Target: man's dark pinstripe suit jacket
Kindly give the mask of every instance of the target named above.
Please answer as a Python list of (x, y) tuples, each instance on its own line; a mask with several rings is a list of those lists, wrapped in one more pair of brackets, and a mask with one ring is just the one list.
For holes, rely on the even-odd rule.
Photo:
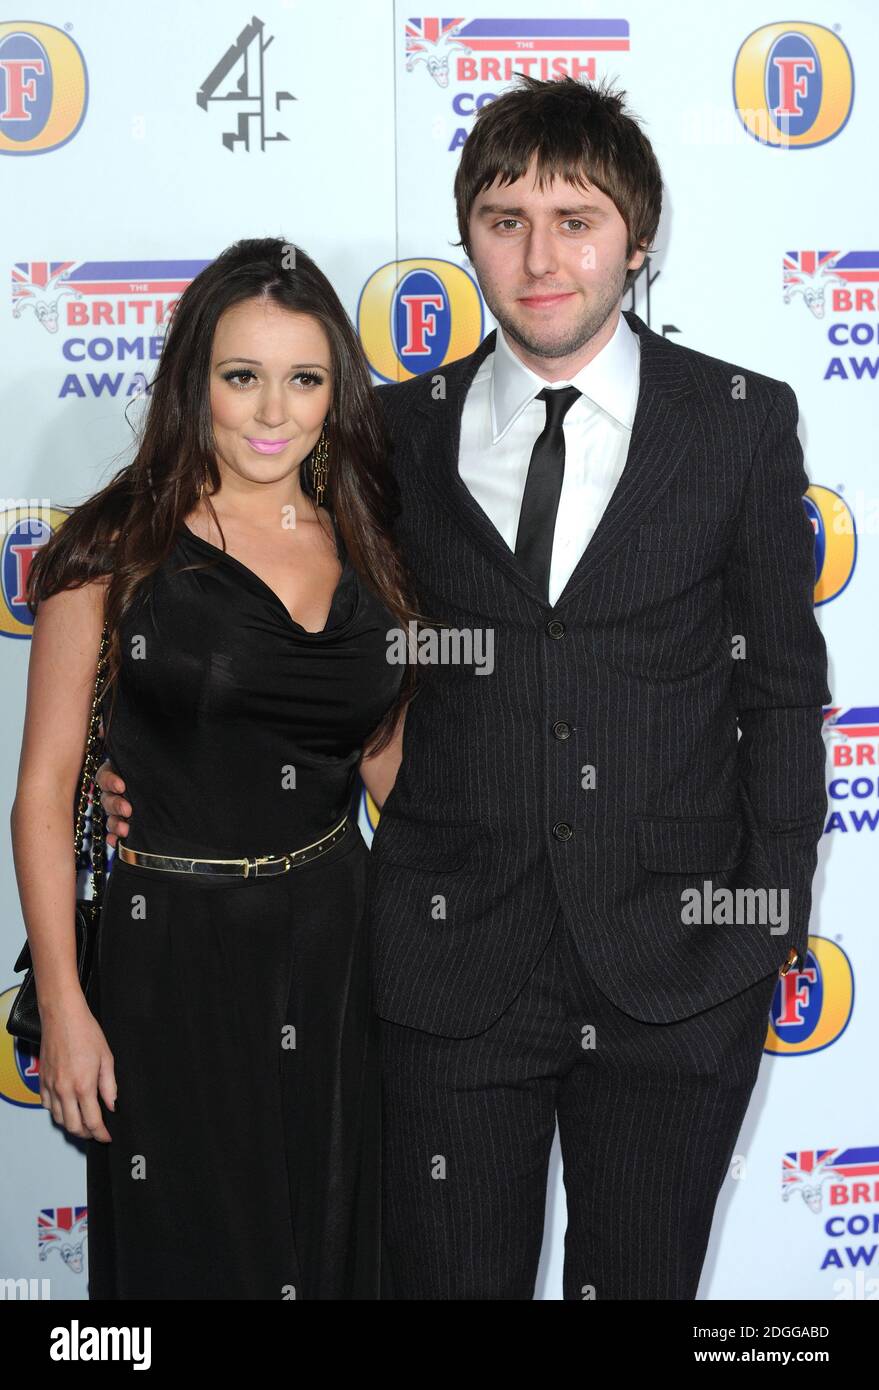
[[(470, 356), (401, 384), (378, 388), (393, 443), (391, 463), (402, 493), (397, 533), (424, 612), (453, 629), (492, 629), (494, 673), (479, 676), (473, 664), (419, 665), (420, 688), (406, 716), (403, 763), (373, 839), (369, 897), (376, 1011), (386, 1019), (450, 1037), (475, 1036), (499, 1016), (530, 975), (562, 912), (590, 976), (617, 1006), (640, 1021), (671, 1022), (725, 1000), (806, 950), (814, 868), (826, 809), (821, 705), (830, 701), (825, 643), (813, 612), (815, 542), (802, 500), (808, 484), (798, 437), (796, 396), (787, 384), (670, 342), (624, 311), (641, 344), (640, 388), (627, 461), (606, 511), (555, 606), (542, 597), (457, 473), (462, 405), (479, 363), (495, 344), (493, 331)], [(721, 888), (788, 889), (789, 929), (785, 936), (741, 912), (738, 925), (684, 924), (681, 894)], [(733, 638), (744, 638), (744, 656), (733, 657)]]

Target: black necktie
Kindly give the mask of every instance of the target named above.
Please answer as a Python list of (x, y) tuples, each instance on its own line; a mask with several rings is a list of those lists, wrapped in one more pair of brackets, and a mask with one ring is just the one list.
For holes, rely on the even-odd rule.
[(533, 447), (522, 502), (514, 554), (547, 599), (554, 532), (564, 474), (565, 448), (563, 421), (567, 411), (581, 394), (577, 388), (569, 386), (556, 389), (542, 389), (534, 399), (546, 401), (546, 422)]

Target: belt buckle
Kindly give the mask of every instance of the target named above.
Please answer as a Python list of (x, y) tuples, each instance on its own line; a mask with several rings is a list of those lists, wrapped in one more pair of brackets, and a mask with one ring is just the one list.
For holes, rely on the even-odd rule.
[(221, 874), (236, 874), (246, 877), (248, 872), (248, 859), (236, 859), (220, 861), (204, 858), (195, 857), (188, 860), (189, 872), (197, 874), (211, 873), (211, 869), (200, 870), (196, 866), (203, 863), (207, 865), (221, 863), (230, 865), (228, 871), (221, 869), (217, 871)]
[(347, 817), (332, 831), (313, 844), (296, 851), (290, 851), (278, 856), (272, 855), (244, 858), (232, 862), (242, 866), (241, 873), (244, 878), (251, 876), (258, 878), (260, 865), (283, 862), (285, 874), (298, 862), (309, 862), (302, 858), (307, 851), (326, 844), (327, 848), (334, 843), (347, 828)]
[(252, 871), (254, 877), (259, 878), (259, 866), (272, 862), (279, 862), (282, 856), (285, 860), (287, 856), (283, 856), (265, 855), (267, 856), (246, 858), (242, 861), (244, 865), (244, 877), (247, 878)]

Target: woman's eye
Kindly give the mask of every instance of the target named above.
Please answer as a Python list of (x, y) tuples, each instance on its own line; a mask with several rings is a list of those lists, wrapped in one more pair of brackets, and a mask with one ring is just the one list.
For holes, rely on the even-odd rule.
[[(231, 383), (237, 389), (246, 389), (248, 383), (247, 379), (256, 379), (254, 373), (248, 369), (238, 369), (223, 373), (223, 379)], [(295, 374), (291, 379), (304, 384), (305, 389), (312, 389), (323, 384), (324, 378), (316, 372), (304, 371)]]

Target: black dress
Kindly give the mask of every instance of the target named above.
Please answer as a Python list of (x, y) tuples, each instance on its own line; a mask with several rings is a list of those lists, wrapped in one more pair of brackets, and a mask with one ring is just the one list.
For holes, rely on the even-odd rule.
[[(377, 1022), (371, 1008), (365, 889), (368, 849), (353, 818), (345, 834), (322, 857), (266, 879), (215, 879), (130, 865), (115, 856), (105, 891), (98, 966), (88, 1000), (113, 1052), (119, 1094), (115, 1113), (101, 1106), (112, 1143), (87, 1142), (90, 1299), (373, 1299), (379, 1296), (380, 1133)], [(309, 844), (334, 827), (350, 808), (361, 747), (397, 694), (403, 668), (386, 662), (387, 632), (395, 621), (353, 568), (336, 527), (342, 573), (324, 630), (311, 634), (292, 619), (278, 595), (247, 566), (183, 526), (170, 555), (137, 597), (122, 626), (123, 669), (105, 745), (133, 807), (126, 844), (143, 851), (220, 858), (277, 854)]]

